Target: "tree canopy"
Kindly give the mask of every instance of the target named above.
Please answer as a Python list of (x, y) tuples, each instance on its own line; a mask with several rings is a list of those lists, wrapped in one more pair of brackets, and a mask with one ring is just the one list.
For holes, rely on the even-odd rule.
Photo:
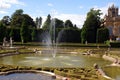
[(47, 30), (48, 29), (50, 28), (51, 22), (51, 16), (52, 15), (48, 14), (47, 18), (42, 27), (42, 28)]
[(73, 28), (73, 25), (71, 21), (70, 20), (66, 20), (64, 24), (66, 28)]
[(18, 9), (20, 10), (17, 10), (13, 13), (11, 21), (11, 27), (18, 28), (20, 28), (23, 20), (26, 20), (27, 26), (25, 26), (30, 28), (35, 27), (35, 24), (32, 18), (27, 14), (23, 14), (23, 10), (22, 9)]
[(84, 23), (81, 34), (82, 39), (82, 43), (84, 43), (86, 41), (91, 43), (95, 43), (96, 41), (96, 36), (97, 30), (100, 26), (101, 23), (100, 16), (101, 15), (100, 10), (94, 10), (93, 8), (87, 13), (87, 17), (85, 22)]

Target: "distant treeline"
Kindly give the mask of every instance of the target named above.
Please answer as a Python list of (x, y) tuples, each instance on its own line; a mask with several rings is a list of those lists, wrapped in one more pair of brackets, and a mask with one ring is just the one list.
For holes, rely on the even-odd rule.
[[(91, 43), (102, 43), (108, 40), (109, 40), (109, 30), (102, 25), (101, 27), (101, 25), (103, 21), (100, 17), (101, 13), (100, 14), (100, 10), (96, 10), (92, 9), (87, 13), (87, 17), (82, 28), (83, 29), (80, 29), (69, 20), (66, 20), (64, 23), (62, 20), (55, 18), (51, 18), (51, 16), (49, 13), (48, 15), (45, 22), (42, 25), (42, 17), (37, 17), (35, 21), (33, 21), (33, 20), (28, 14), (24, 14), (22, 9), (19, 9), (14, 12), (11, 17), (7, 16), (4, 16), (3, 19), (0, 20), (0, 42), (2, 42), (5, 36), (9, 41), (10, 36), (11, 37), (12, 37), (15, 43), (16, 42), (23, 42), (21, 43), (30, 42), (48, 42), (49, 40), (57, 42), (80, 43), (86, 43), (84, 42)], [(54, 36), (56, 37), (53, 37)]]

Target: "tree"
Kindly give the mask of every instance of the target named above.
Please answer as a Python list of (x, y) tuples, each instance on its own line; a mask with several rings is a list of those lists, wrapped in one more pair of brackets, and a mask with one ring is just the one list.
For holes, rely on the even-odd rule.
[(97, 43), (102, 43), (108, 40), (109, 40), (109, 30), (106, 28), (101, 28), (97, 30)]
[(22, 25), (20, 29), (20, 34), (22, 43), (24, 43), (28, 41), (29, 37), (28, 38), (29, 32), (28, 34), (29, 31), (27, 30), (29, 30), (27, 26), (27, 22), (24, 18), (24, 22), (23, 20)]
[(97, 30), (100, 26), (101, 23), (100, 16), (101, 15), (100, 10), (94, 10), (93, 8), (87, 13), (87, 17), (85, 22), (84, 23), (81, 34), (82, 40), (82, 42), (85, 42), (86, 41), (90, 43), (95, 43), (96, 42), (96, 38)]
[(9, 16), (4, 16), (1, 21), (3, 24), (3, 25), (8, 26), (10, 25), (11, 19)]
[(55, 27), (58, 28), (62, 28), (60, 29), (64, 28), (64, 24), (63, 26), (64, 22), (62, 20), (55, 18)]
[(11, 37), (15, 36), (14, 35), (13, 29), (12, 27), (9, 35)]
[(2, 24), (4, 23), (0, 22), (0, 42), (2, 42), (4, 37), (6, 36), (6, 27)]
[(32, 30), (31, 37), (32, 35), (32, 41), (35, 41), (36, 39), (36, 31), (34, 27)]
[(51, 18), (50, 13), (47, 17), (47, 18), (42, 27), (43, 29), (48, 30), (49, 30), (51, 23)]
[(81, 35), (81, 39), (82, 43), (85, 43), (87, 40), (88, 32), (86, 28), (82, 28)]
[(73, 28), (73, 25), (71, 21), (70, 20), (66, 20), (64, 24), (66, 28)]
[(12, 19), (13, 18), (16, 16), (22, 15), (24, 11), (21, 9), (16, 10), (12, 15)]
[(42, 17), (38, 18), (37, 16), (36, 20), (35, 24), (36, 22), (36, 27), (39, 28), (41, 27), (42, 23)]
[(59, 32), (57, 40), (59, 42), (67, 42), (74, 43), (78, 43), (82, 40), (80, 38), (81, 30), (77, 29), (76, 29), (67, 28), (63, 29)]
[(27, 28), (28, 26), (30, 29), (30, 25), (32, 28), (35, 27), (35, 24), (32, 18), (27, 14), (23, 14), (23, 10), (19, 9), (21, 10), (17, 10), (13, 13), (11, 23), (11, 27), (16, 28), (20, 28), (23, 20), (25, 19), (27, 24)]

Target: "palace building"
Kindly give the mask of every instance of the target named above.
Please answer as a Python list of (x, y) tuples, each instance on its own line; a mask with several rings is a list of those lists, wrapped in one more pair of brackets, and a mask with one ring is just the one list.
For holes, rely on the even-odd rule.
[(112, 6), (108, 8), (108, 13), (105, 15), (104, 20), (104, 26), (108, 28), (110, 37), (110, 39), (116, 38), (116, 39), (120, 38), (120, 21), (119, 8), (114, 6), (113, 4)]

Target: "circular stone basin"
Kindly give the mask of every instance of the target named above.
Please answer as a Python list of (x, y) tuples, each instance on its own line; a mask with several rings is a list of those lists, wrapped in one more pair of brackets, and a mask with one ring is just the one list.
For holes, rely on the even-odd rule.
[(11, 65), (26, 66), (41, 67), (93, 67), (93, 64), (96, 63), (101, 66), (104, 66), (109, 64), (112, 63), (101, 58), (92, 57), (88, 56), (86, 56), (79, 54), (75, 54), (61, 53), (63, 54), (57, 53), (55, 57), (52, 57), (52, 54), (42, 54), (36, 53), (34, 54), (22, 54), (9, 56), (1, 57), (0, 59), (0, 63), (3, 64)]
[[(57, 53), (55, 57), (53, 57), (51, 51), (50, 53), (47, 53), (43, 54), (45, 53), (40, 54), (42, 53), (26, 54), (22, 54), (9, 56), (1, 57), (0, 60), (0, 64), (14, 65), (17, 66), (15, 65), (20, 66), (25, 66), (40, 67), (63, 67), (61, 68), (66, 67), (93, 67), (93, 64), (96, 63), (101, 67), (105, 69), (103, 69), (106, 73), (106, 74), (116, 80), (120, 80), (120, 72), (119, 74), (120, 69), (118, 69), (116, 70), (116, 74), (114, 75), (110, 75), (115, 73), (113, 72), (115, 68), (116, 67), (110, 68), (112, 67), (106, 68), (106, 65), (110, 65), (112, 63), (108, 61), (103, 59), (104, 58), (98, 57), (92, 57), (88, 55), (76, 54), (73, 53), (73, 54), (69, 52), (65, 53), (67, 52), (63, 53), (65, 52), (59, 53)], [(11, 77), (13, 75), (22, 75), (23, 73), (23, 77), (24, 76), (23, 72), (22, 74), (17, 74), (18, 73), (9, 75), (7, 75)], [(3, 79), (1, 78), (5, 76), (1, 76), (0, 79), (1, 80), (6, 80), (8, 79)], [(29, 73), (31, 74), (29, 75), (39, 75), (37, 74)], [(48, 79), (43, 79), (44, 80), (50, 80)], [(16, 79), (19, 80), (23, 80), (21, 79)], [(42, 79), (38, 79), (38, 80), (42, 80)], [(29, 80), (30, 80), (32, 79), (27, 79)], [(22, 79), (25, 80), (26, 80), (26, 79)], [(28, 75), (27, 73), (26, 75)], [(35, 80), (34, 78), (33, 80)]]
[(0, 80), (56, 80), (51, 78), (53, 77), (49, 76), (45, 75), (46, 74), (36, 73), (13, 73), (8, 75), (4, 76), (6, 75), (1, 75), (0, 78)]

